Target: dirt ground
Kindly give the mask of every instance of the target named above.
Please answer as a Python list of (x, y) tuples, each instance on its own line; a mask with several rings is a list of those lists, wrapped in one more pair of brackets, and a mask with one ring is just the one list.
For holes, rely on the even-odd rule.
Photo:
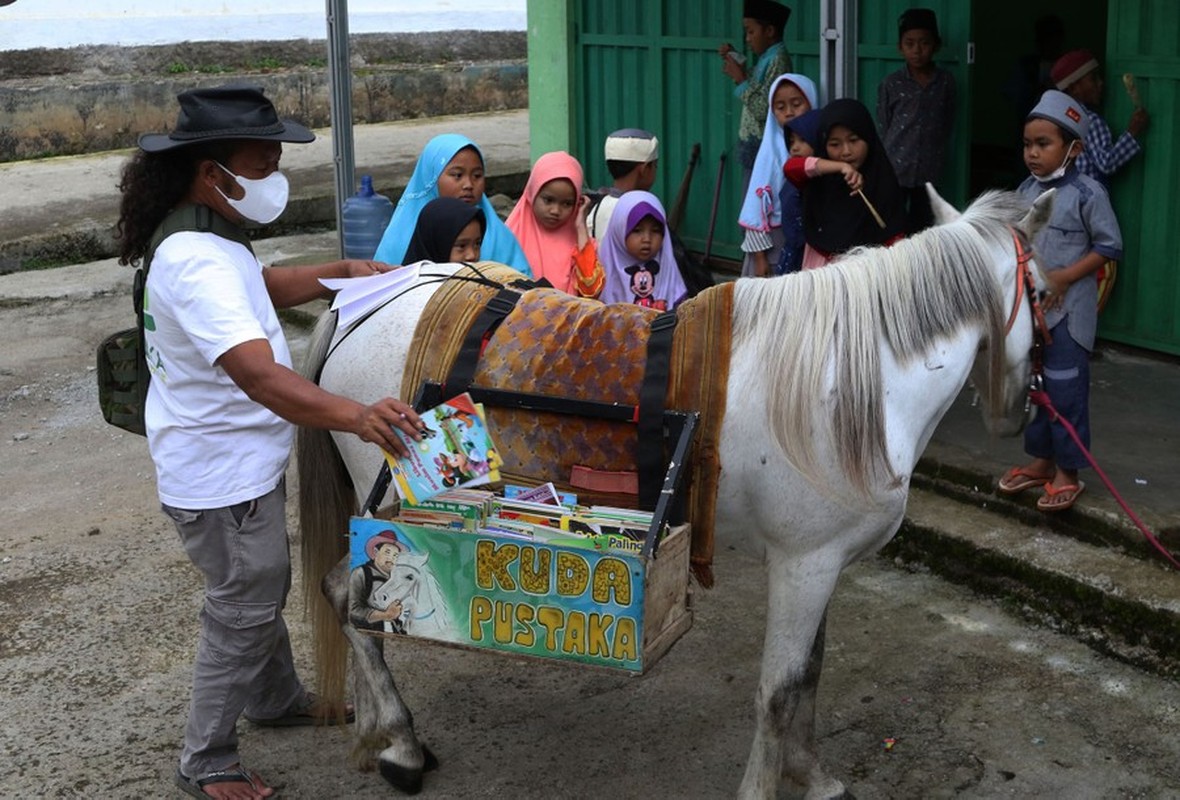
[[(171, 779), (185, 715), (201, 588), (156, 500), (145, 440), (106, 426), (96, 410), (92, 352), (100, 337), (129, 323), (128, 301), (123, 293), (71, 291), (65, 299), (18, 299), (17, 283), (33, 279), (11, 274), (0, 283), (0, 471), (5, 522), (0, 548), (0, 672), (4, 711), (0, 729), (0, 797), (175, 797)], [(875, 559), (848, 570), (830, 613), (828, 655), (819, 704), (819, 747), (826, 764), (860, 798), (966, 797), (1159, 798), (1180, 796), (1180, 687), (1097, 655), (1076, 641), (1021, 623), (996, 604), (927, 575)], [(724, 545), (717, 562), (718, 589), (695, 593), (696, 624), (651, 672), (641, 678), (408, 643), (387, 650), (421, 734), (441, 758), (443, 769), (428, 776), (423, 796), (441, 798), (708, 798), (734, 796), (753, 731), (752, 705), (762, 638), (764, 583), (756, 558)], [(378, 777), (348, 767), (346, 734), (336, 730), (261, 731), (242, 722), (242, 756), (292, 798), (382, 798), (393, 793)], [(306, 664), (310, 648), (298, 590), (287, 613), (298, 657)]]

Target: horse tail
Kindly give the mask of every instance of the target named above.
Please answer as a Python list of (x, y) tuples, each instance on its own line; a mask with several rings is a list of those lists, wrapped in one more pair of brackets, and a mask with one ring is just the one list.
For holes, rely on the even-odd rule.
[[(318, 691), (325, 699), (343, 702), (347, 669), (347, 642), (341, 628), (347, 617), (347, 604), (338, 613), (325, 591), (327, 577), (347, 552), (347, 530), (350, 516), (357, 512), (356, 494), (343, 461), (328, 431), (300, 426), (297, 432), (296, 462), (299, 479), (298, 506), (301, 536), (302, 578), (306, 610), (312, 621)], [(336, 313), (326, 312), (320, 318), (313, 332), (303, 369), (304, 376), (317, 382), (326, 359), (336, 326)]]

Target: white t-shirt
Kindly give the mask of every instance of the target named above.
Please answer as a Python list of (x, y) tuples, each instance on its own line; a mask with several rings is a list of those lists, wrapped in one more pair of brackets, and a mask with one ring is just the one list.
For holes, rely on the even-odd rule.
[(145, 411), (147, 438), (156, 469), (159, 498), (163, 504), (184, 509), (220, 508), (262, 496), (274, 488), (284, 475), (294, 438), (294, 426), (248, 397), (215, 361), (227, 351), (246, 341), (268, 339), (277, 363), (291, 367), (290, 352), (263, 278), (261, 264), (245, 246), (210, 233), (183, 231), (167, 237), (157, 249), (150, 266), (145, 304), (145, 337), (147, 361), (152, 375)]
[(606, 231), (613, 211), (620, 198), (612, 194), (606, 194), (587, 217), (587, 227), (590, 236), (596, 239), (600, 239), (606, 235)]

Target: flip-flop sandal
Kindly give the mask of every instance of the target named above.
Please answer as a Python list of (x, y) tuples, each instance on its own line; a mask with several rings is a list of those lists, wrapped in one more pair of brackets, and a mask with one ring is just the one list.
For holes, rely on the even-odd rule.
[(1051, 512), (1063, 511), (1072, 507), (1085, 488), (1084, 482), (1078, 480), (1078, 483), (1059, 487), (1053, 486), (1051, 482), (1044, 484), (1045, 494), (1037, 500), (1036, 506), (1040, 511)]
[(1025, 467), (1013, 467), (1007, 471), (999, 481), (997, 488), (1001, 493), (1010, 494), (1017, 494), (1031, 488), (1041, 487), (1052, 480), (1052, 475), (1044, 476), (1029, 472)]
[[(279, 728), (338, 724), (339, 716), (334, 710), (327, 714), (319, 712), (316, 707), (319, 702), (318, 696), (313, 693), (309, 693), (305, 704), (278, 717), (270, 718), (261, 718), (245, 717), (249, 722), (262, 727)], [(351, 703), (347, 703), (344, 716), (344, 724), (352, 724), (355, 720), (355, 709)]]
[[(175, 775), (175, 785), (188, 795), (199, 798), (211, 798), (204, 790), (205, 786), (220, 783), (247, 783), (254, 791), (259, 792), (264, 788), (258, 781), (258, 775), (240, 764), (228, 769), (202, 774), (191, 778), (184, 775), (178, 768)], [(277, 792), (269, 797), (275, 798), (279, 796)]]

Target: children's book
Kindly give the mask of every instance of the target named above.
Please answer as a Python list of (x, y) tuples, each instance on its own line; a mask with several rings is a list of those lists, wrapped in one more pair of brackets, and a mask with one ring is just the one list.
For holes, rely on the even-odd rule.
[(399, 459), (386, 454), (398, 495), (408, 503), (418, 504), (449, 489), (480, 485), (499, 480), (498, 457), (484, 418), (468, 394), (464, 393), (420, 414), (426, 428), (420, 441), (415, 441), (396, 428), (411, 454)]
[(507, 484), (503, 486), (503, 495), (505, 499), (519, 500), (529, 502), (537, 502), (545, 504), (572, 506), (577, 505), (577, 496), (571, 493), (558, 491), (552, 482), (547, 483), (534, 487), (529, 487)]

